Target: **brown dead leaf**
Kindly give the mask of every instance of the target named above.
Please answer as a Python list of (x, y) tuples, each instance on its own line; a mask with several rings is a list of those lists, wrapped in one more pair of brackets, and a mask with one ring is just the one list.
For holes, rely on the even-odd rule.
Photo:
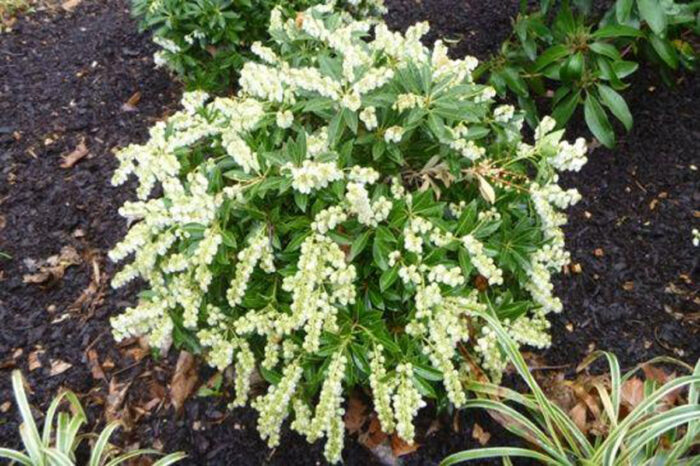
[(596, 248), (594, 251), (594, 256), (600, 258), (604, 256), (605, 254), (603, 249), (601, 248)]
[(104, 302), (104, 286), (106, 281), (100, 271), (99, 258), (94, 254), (91, 260), (92, 266), (92, 270), (91, 281), (81, 294), (68, 308), (69, 311), (83, 313), (83, 318), (87, 320), (93, 316), (96, 308)]
[(85, 140), (83, 138), (81, 141), (72, 152), (67, 155), (62, 156), (62, 162), (60, 165), (61, 168), (67, 169), (72, 167), (79, 161), (85, 157), (89, 154), (89, 150), (85, 144)]
[(585, 402), (579, 402), (569, 411), (568, 415), (582, 432), (587, 432), (587, 410)]
[(52, 359), (51, 362), (50, 372), (49, 376), (54, 376), (59, 375), (71, 368), (73, 366), (70, 363), (56, 359)]
[(106, 380), (105, 374), (99, 361), (99, 357), (95, 349), (90, 349), (87, 353), (88, 363), (93, 378), (98, 379)]
[(127, 112), (133, 112), (138, 111), (137, 106), (141, 99), (141, 92), (137, 91), (121, 106), (121, 110)]
[(644, 400), (644, 383), (639, 377), (632, 377), (623, 383), (621, 387), (621, 401), (632, 410)]
[(412, 443), (408, 443), (396, 434), (391, 435), (391, 443), (392, 451), (395, 457), (400, 457), (417, 451), (420, 446), (417, 442)]
[(345, 426), (349, 434), (353, 434), (360, 431), (366, 421), (368, 416), (367, 411), (367, 407), (363, 401), (356, 396), (350, 396), (346, 413), (344, 419)]
[(196, 364), (193, 355), (185, 351), (181, 351), (179, 355), (174, 374), (171, 382), (170, 391), (171, 401), (177, 412), (180, 413), (187, 399), (193, 391), (198, 380)]
[(626, 291), (630, 292), (634, 290), (635, 286), (634, 282), (632, 281), (628, 281), (623, 283), (622, 288)]
[(74, 247), (70, 246), (64, 246), (61, 250), (60, 254), (52, 256), (48, 258), (40, 264), (38, 264), (39, 272), (23, 275), (23, 283), (40, 284), (50, 280), (54, 281), (59, 280), (63, 277), (66, 269), (71, 266), (80, 264), (82, 260)]
[(4, 413), (8, 412), (12, 405), (12, 403), (8, 401), (4, 402), (0, 405), (0, 412)]
[(116, 377), (113, 377), (110, 382), (108, 394), (105, 406), (105, 418), (109, 423), (116, 420), (123, 419), (126, 411), (121, 409), (131, 382), (124, 384), (119, 383)]
[(61, 6), (64, 10), (69, 12), (73, 12), (76, 7), (83, 1), (81, 0), (65, 0), (61, 5)]
[(479, 424), (475, 422), (472, 431), (472, 438), (478, 441), (480, 445), (484, 446), (488, 443), (491, 437), (491, 434), (483, 429)]
[(669, 375), (662, 369), (657, 367), (652, 364), (645, 364), (642, 366), (642, 370), (647, 380), (652, 380), (657, 382), (662, 385), (664, 384), (673, 378), (673, 374)]
[(388, 438), (387, 434), (382, 431), (380, 422), (375, 413), (373, 413), (367, 431), (362, 433), (358, 438), (359, 442), (369, 449), (372, 450), (384, 442)]

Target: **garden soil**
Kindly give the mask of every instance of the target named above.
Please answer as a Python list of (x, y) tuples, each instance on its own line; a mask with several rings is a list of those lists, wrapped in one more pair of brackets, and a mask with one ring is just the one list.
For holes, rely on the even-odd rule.
[[(173, 350), (167, 359), (156, 360), (136, 340), (117, 345), (110, 335), (109, 319), (137, 300), (138, 285), (116, 291), (107, 285), (115, 270), (105, 254), (125, 233), (128, 225), (116, 212), (124, 201), (133, 197), (133, 184), (113, 189), (109, 181), (116, 164), (112, 149), (145, 140), (149, 126), (176, 109), (181, 89), (164, 71), (153, 68), (151, 43), (129, 17), (127, 1), (84, 0), (71, 10), (48, 8), (20, 18), (9, 33), (0, 34), (0, 446), (19, 447), (18, 420), (9, 382), (11, 369), (20, 368), (28, 377), (33, 405), (43, 410), (62, 386), (76, 391), (88, 408), (92, 430), (108, 419), (121, 419), (127, 427), (114, 439), (123, 445), (188, 451), (190, 465), (323, 464), (322, 443), (309, 446), (302, 437), (285, 430), (280, 447), (271, 451), (256, 435), (254, 413), (248, 409), (226, 410), (228, 388), (220, 389), (225, 396), (204, 398), (196, 395), (199, 385), (218, 391), (215, 374), (206, 368), (187, 367), (186, 378), (196, 385), (179, 413), (170, 405), (171, 389), (182, 394), (182, 384), (172, 382), (179, 354)], [(696, 76), (682, 75), (676, 90), (665, 89), (653, 72), (640, 71), (626, 95), (635, 116), (635, 126), (614, 151), (596, 148), (582, 172), (565, 176), (565, 185), (579, 189), (584, 199), (573, 209), (566, 232), (573, 263), (555, 284), (566, 310), (553, 318), (553, 347), (537, 360), (547, 369), (570, 371), (593, 349), (612, 350), (627, 368), (656, 355), (670, 355), (693, 363), (700, 355), (698, 289), (698, 250), (691, 245), (691, 229), (700, 225), (700, 193), (698, 189), (700, 84)], [(418, 20), (429, 20), (433, 26), (427, 42), (443, 37), (450, 39), (455, 57), (468, 53), (485, 59), (508, 34), (517, 2), (428, 0), (421, 1), (389, 0), (389, 25), (399, 30)], [(472, 435), (475, 422), (491, 435), (488, 446), (514, 443), (483, 411), (436, 415), (426, 408), (419, 421), (419, 450), (401, 458), (404, 464), (437, 464), (446, 454), (479, 445)], [(347, 440), (343, 456), (348, 464), (378, 464), (378, 459), (353, 436)], [(568, 134), (589, 136), (580, 120)]]

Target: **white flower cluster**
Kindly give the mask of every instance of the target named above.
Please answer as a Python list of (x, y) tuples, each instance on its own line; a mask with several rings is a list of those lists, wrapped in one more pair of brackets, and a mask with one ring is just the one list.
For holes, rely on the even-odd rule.
[(291, 164), (287, 165), (287, 168), (291, 173), (293, 180), (292, 187), (301, 193), (308, 194), (312, 191), (325, 188), (331, 183), (343, 178), (343, 174), (334, 162), (319, 162), (311, 160), (305, 160), (301, 167), (296, 167)]
[(482, 276), (483, 275), (491, 285), (499, 285), (503, 283), (503, 272), (495, 264), (493, 259), (487, 255), (486, 256), (484, 245), (471, 235), (467, 235), (461, 238), (462, 244), (469, 254), (473, 264)]

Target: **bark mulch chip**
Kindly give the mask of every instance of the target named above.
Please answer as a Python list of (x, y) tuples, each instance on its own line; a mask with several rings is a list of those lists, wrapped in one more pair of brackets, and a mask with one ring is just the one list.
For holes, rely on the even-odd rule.
[[(126, 222), (116, 213), (122, 202), (133, 197), (133, 184), (114, 189), (109, 182), (116, 165), (112, 149), (145, 140), (149, 126), (177, 108), (181, 87), (152, 64), (153, 47), (147, 34), (138, 34), (126, 1), (83, 0), (73, 12), (39, 12), (19, 19), (11, 33), (0, 35), (0, 252), (12, 256), (0, 261), (0, 445), (18, 448), (18, 415), (12, 401), (9, 370), (21, 368), (32, 388), (31, 402), (43, 410), (62, 386), (78, 392), (88, 408), (92, 430), (102, 425), (106, 414), (122, 418), (130, 429), (114, 437), (117, 444), (188, 451), (190, 458), (181, 464), (324, 464), (322, 443), (311, 444), (285, 429), (278, 449), (268, 449), (255, 430), (256, 416), (251, 409), (226, 410), (229, 395), (217, 398), (189, 397), (179, 418), (166, 401), (178, 354), (173, 350), (167, 359), (156, 361), (135, 341), (117, 346), (111, 336), (108, 319), (136, 301), (138, 285), (115, 291), (107, 285), (115, 270), (105, 254), (126, 232)], [(687, 75), (675, 91), (664, 88), (653, 73), (640, 72), (627, 96), (635, 117), (635, 127), (614, 152), (598, 148), (582, 172), (565, 176), (566, 185), (580, 189), (584, 200), (572, 210), (566, 238), (576, 267), (557, 279), (557, 291), (564, 301), (566, 312), (553, 318), (553, 347), (545, 353), (548, 363), (573, 367), (593, 348), (615, 351), (627, 367), (656, 355), (672, 355), (693, 363), (700, 354), (698, 331), (698, 250), (691, 246), (691, 229), (700, 223), (698, 180), (698, 79)], [(418, 20), (429, 20), (432, 28), (426, 44), (440, 37), (451, 39), (453, 56), (472, 54), (483, 59), (509, 34), (511, 17), (517, 12), (517, 1), (498, 2), (439, 0), (408, 1), (387, 0), (389, 26), (400, 30)], [(405, 464), (436, 464), (447, 454), (479, 445), (472, 437), (474, 421), (492, 435), (488, 447), (515, 443), (484, 412), (472, 411), (437, 417), (426, 410), (419, 418), (418, 451), (402, 458)], [(353, 438), (347, 440), (343, 456), (348, 464), (377, 464), (377, 460)], [(74, 259), (40, 277), (51, 255)], [(569, 137), (588, 134), (579, 120)], [(215, 373), (201, 368), (197, 376), (202, 383)]]

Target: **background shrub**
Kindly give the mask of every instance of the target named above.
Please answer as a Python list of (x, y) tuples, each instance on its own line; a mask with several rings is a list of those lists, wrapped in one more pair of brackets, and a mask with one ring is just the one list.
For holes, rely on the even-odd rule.
[[(156, 54), (156, 64), (165, 65), (180, 76), (189, 89), (204, 89), (211, 92), (227, 90), (235, 82), (237, 72), (249, 56), (249, 47), (254, 41), (266, 40), (268, 23), (271, 10), (278, 4), (288, 16), (321, 2), (321, 0), (293, 0), (289, 1), (269, 0), (132, 0), (132, 13), (139, 18), (141, 30), (153, 30), (153, 39), (161, 48)], [(358, 17), (381, 15), (384, 11), (383, 0), (338, 0), (338, 7)]]
[(560, 127), (564, 126), (578, 108), (583, 107), (585, 120), (593, 135), (605, 146), (612, 147), (617, 139), (611, 119), (617, 119), (628, 132), (633, 124), (632, 114), (620, 92), (630, 85), (624, 81), (637, 70), (639, 61), (645, 60), (656, 66), (667, 85), (674, 85), (674, 73), (682, 68), (694, 71), (697, 59), (693, 35), (697, 35), (700, 22), (700, 2), (681, 3), (670, 0), (617, 0), (611, 8), (598, 15), (592, 13), (591, 0), (579, 0), (556, 2), (541, 0), (538, 9), (529, 12), (527, 2), (521, 2), (521, 12), (515, 21), (513, 35), (502, 44), (500, 53), (484, 64), (476, 74), (487, 73), (486, 81), (497, 89), (500, 95), (513, 94), (526, 112), (527, 121), (534, 127), (538, 120), (537, 99), (552, 91), (550, 112)]
[[(276, 47), (251, 46), (258, 58), (242, 67), (238, 95), (212, 99), (201, 91), (184, 95), (183, 110), (152, 128), (147, 144), (129, 146), (118, 154), (121, 164), (113, 179), (119, 185), (133, 173), (139, 178), (138, 202), (127, 202), (119, 212), (134, 222), (125, 239), (109, 255), (116, 261), (133, 254), (133, 261), (114, 277), (114, 287), (140, 277), (149, 284), (138, 305), (112, 320), (116, 339), (146, 334), (151, 345), (164, 351), (174, 342), (205, 354), (210, 364), (222, 370), (233, 364), (236, 372), (236, 407), (248, 402), (250, 374), (257, 369), (271, 386), (251, 403), (260, 413), (258, 429), (271, 446), (278, 444), (281, 423), (293, 412), (292, 427), (312, 441), (327, 436), (326, 456), (337, 462), (343, 443), (343, 392), (356, 386), (370, 388), (383, 429), (413, 442), (413, 417), (429, 397), (440, 405), (462, 405), (467, 398), (461, 382), (469, 370), (468, 359), (477, 358), (498, 379), (506, 361), (493, 334), (474, 313), (485, 312), (498, 317), (516, 342), (541, 347), (549, 345), (547, 313), (561, 311), (561, 303), (552, 294), (551, 274), (568, 262), (561, 226), (567, 219), (560, 210), (577, 201), (579, 194), (557, 186), (557, 170), (578, 170), (585, 162), (586, 142), (566, 143), (551, 118), (542, 119), (531, 145), (521, 140), (522, 115), (509, 105), (494, 106), (495, 89), (472, 82), (476, 59), (451, 60), (441, 41), (430, 50), (420, 43), (428, 24), (416, 24), (403, 35), (389, 31), (385, 25), (354, 20), (320, 5), (284, 22), (281, 9), (273, 10), (270, 29)], [(163, 191), (149, 199), (157, 184)]]

